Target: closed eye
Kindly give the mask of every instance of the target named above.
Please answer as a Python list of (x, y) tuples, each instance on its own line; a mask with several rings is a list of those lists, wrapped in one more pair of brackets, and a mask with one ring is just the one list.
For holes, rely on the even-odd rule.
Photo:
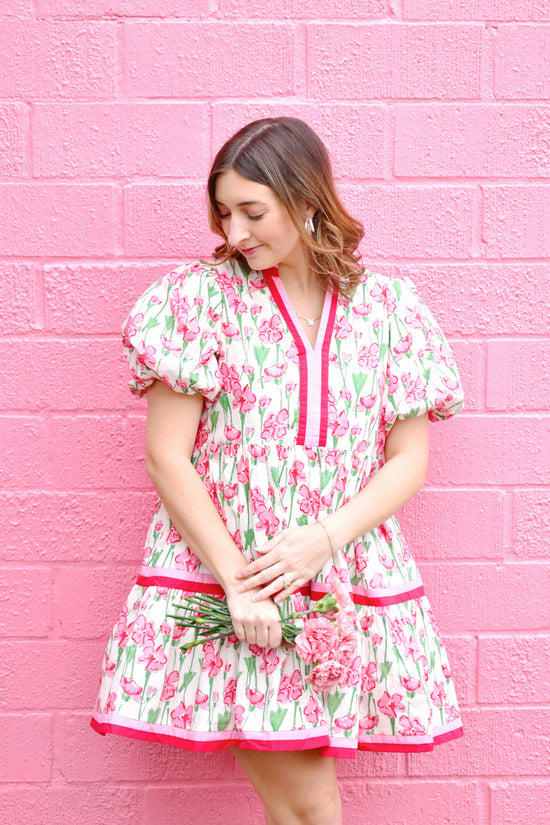
[[(264, 217), (265, 213), (265, 212), (258, 215), (247, 215), (248, 219), (253, 221), (257, 221)], [(220, 221), (222, 221), (230, 217), (231, 213), (218, 213), (218, 217)]]

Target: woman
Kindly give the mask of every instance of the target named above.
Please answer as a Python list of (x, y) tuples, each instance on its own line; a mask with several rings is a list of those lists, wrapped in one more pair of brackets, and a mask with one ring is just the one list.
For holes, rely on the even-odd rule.
[[(422, 752), (463, 732), (447, 660), (421, 581), (394, 514), (423, 485), (428, 455), (428, 419), (445, 419), (461, 408), (462, 396), (453, 358), (438, 326), (410, 284), (364, 272), (356, 251), (363, 230), (345, 211), (336, 194), (325, 147), (308, 126), (295, 118), (275, 118), (250, 123), (223, 146), (215, 159), (208, 183), (211, 228), (223, 238), (212, 262), (182, 266), (153, 285), (137, 302), (124, 327), (136, 395), (147, 393), (147, 468), (161, 499), (150, 525), (142, 569), (107, 648), (103, 681), (92, 725), (99, 731), (170, 743), (197, 751), (230, 747), (261, 797), (269, 825), (336, 825), (342, 821), (333, 757), (354, 755), (357, 750)], [(356, 604), (357, 642), (344, 678), (332, 688), (311, 684), (310, 669), (291, 647), (282, 645), (280, 617), (323, 597), (339, 581)], [(203, 592), (226, 597), (235, 635), (184, 650), (181, 644), (194, 637), (171, 619), (183, 593)]]

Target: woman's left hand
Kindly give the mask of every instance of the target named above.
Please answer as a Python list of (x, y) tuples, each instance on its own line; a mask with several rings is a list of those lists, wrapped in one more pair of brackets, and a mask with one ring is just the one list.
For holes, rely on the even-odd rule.
[(291, 528), (277, 533), (263, 548), (256, 548), (261, 557), (250, 563), (246, 569), (238, 574), (238, 578), (245, 579), (238, 589), (239, 593), (256, 587), (262, 588), (253, 599), (259, 601), (273, 596), (278, 603), (289, 596), (314, 577), (332, 556), (332, 546), (323, 526), (316, 524)]

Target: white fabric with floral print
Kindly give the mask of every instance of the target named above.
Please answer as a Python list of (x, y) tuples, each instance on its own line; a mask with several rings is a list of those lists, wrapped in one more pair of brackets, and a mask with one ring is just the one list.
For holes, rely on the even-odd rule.
[[(178, 392), (203, 394), (205, 401), (192, 459), (232, 537), (248, 560), (278, 530), (320, 519), (356, 495), (383, 463), (385, 439), (396, 418), (428, 413), (431, 420), (446, 419), (462, 408), (463, 398), (455, 363), (443, 333), (410, 282), (367, 273), (350, 300), (327, 293), (315, 346), (308, 341), (275, 269), (248, 273), (232, 262), (213, 266), (199, 263), (180, 267), (151, 286), (137, 302), (122, 329), (132, 371), (131, 390), (142, 396), (157, 378)], [(462, 728), (447, 657), (417, 569), (395, 516), (338, 551), (307, 587), (286, 601), (285, 610), (301, 609), (325, 594), (336, 577), (346, 586), (356, 605), (359, 634), (355, 662), (346, 685), (318, 693), (304, 680), (310, 670), (291, 648), (263, 649), (230, 638), (183, 651), (182, 643), (193, 638), (193, 631), (176, 627), (170, 614), (183, 593), (208, 592), (223, 596), (222, 588), (182, 540), (160, 501), (150, 523), (141, 571), (114, 630), (106, 652), (101, 687), (92, 723), (96, 730), (164, 742), (195, 750), (213, 750), (233, 745), (264, 749), (320, 748), (325, 755), (349, 756), (358, 749), (408, 751), (431, 750), (435, 744), (461, 736)]]

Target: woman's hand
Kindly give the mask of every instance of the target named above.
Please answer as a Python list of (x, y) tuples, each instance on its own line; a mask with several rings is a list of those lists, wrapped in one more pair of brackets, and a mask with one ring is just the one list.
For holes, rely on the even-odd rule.
[(261, 588), (253, 597), (253, 602), (259, 602), (277, 594), (274, 601), (279, 602), (289, 596), (315, 576), (332, 556), (332, 549), (328, 534), (320, 523), (292, 528), (282, 531), (274, 536), (265, 547), (256, 549), (261, 556), (237, 574), (237, 578), (244, 580), (237, 590), (242, 593)]
[(282, 642), (281, 624), (279, 610), (271, 598), (259, 602), (254, 599), (255, 589), (244, 593), (232, 592), (227, 595), (227, 603), (231, 616), (234, 631), (239, 640), (251, 644), (255, 644), (263, 648), (274, 648), (280, 646)]

